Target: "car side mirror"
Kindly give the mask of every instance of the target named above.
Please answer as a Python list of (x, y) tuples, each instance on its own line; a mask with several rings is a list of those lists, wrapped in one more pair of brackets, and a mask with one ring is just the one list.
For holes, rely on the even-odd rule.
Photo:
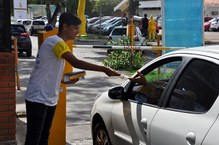
[(124, 88), (122, 86), (118, 86), (113, 88), (108, 91), (108, 96), (112, 99), (121, 99), (123, 96), (124, 92)]

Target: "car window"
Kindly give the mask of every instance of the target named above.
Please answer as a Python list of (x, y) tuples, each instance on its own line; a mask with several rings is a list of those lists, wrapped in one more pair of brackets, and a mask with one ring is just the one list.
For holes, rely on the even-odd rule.
[(31, 23), (31, 21), (23, 21), (23, 24), (26, 25), (30, 25)]
[(18, 25), (19, 24), (22, 24), (22, 20), (17, 20)]
[[(116, 28), (112, 31), (112, 35), (116, 35), (121, 36), (126, 35), (127, 31), (127, 29), (125, 28)], [(137, 27), (135, 33), (134, 35), (136, 35)]]
[(11, 25), (11, 32), (17, 32), (22, 33), (26, 32), (25, 28), (21, 25), (22, 26), (16, 25)]
[(166, 86), (169, 81), (173, 76), (179, 66), (180, 66), (181, 62), (181, 58), (177, 58), (177, 59), (166, 62), (161, 64), (157, 66), (152, 68), (145, 76), (148, 83), (149, 84), (145, 86), (143, 85), (135, 84), (131, 93), (131, 99), (136, 101), (139, 103), (145, 103), (153, 105), (158, 105), (158, 104), (161, 100), (161, 96)]
[(33, 25), (45, 25), (44, 21), (33, 21)]
[(218, 96), (219, 92), (219, 80), (218, 82), (219, 74), (219, 66), (210, 62), (205, 61), (201, 60), (193, 60), (188, 66), (182, 74), (175, 86), (170, 99), (167, 107), (170, 108), (181, 110), (200, 112), (205, 112), (209, 110)]
[(120, 36), (126, 35), (126, 28), (117, 28), (119, 29), (114, 29), (112, 33), (112, 35), (122, 35)]

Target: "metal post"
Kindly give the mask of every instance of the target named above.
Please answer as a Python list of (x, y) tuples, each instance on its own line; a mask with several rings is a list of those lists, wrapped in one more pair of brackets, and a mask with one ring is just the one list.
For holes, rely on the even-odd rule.
[(101, 0), (100, 1), (100, 36), (101, 34), (101, 25), (102, 21), (101, 23), (102, 11), (102, 5)]

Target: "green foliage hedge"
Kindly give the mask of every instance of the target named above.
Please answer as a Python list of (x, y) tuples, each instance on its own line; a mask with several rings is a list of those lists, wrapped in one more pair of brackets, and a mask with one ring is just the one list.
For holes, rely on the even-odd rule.
[(142, 52), (141, 51), (123, 50), (115, 50), (111, 52), (108, 59), (104, 59), (103, 62), (104, 65), (116, 70), (136, 71), (137, 70), (143, 66), (145, 62), (146, 58), (142, 56)]

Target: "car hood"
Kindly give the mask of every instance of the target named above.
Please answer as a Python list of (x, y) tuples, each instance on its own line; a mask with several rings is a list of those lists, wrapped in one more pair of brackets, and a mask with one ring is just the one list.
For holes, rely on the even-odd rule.
[(212, 23), (208, 22), (206, 22), (205, 21), (204, 26), (206, 25), (210, 25)]

